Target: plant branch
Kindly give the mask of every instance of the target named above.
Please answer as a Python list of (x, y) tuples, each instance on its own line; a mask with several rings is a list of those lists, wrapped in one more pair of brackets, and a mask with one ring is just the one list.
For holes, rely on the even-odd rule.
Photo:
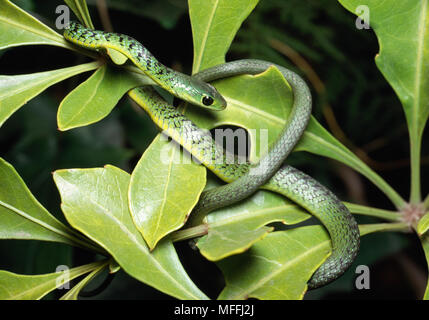
[(421, 136), (419, 136), (417, 132), (415, 134), (414, 131), (410, 131), (410, 147), (411, 169), (411, 184), (410, 199), (410, 203), (417, 204), (421, 202), (421, 195), (420, 166), (421, 144)]
[(113, 32), (113, 28), (109, 14), (107, 5), (105, 0), (96, 0), (96, 5), (104, 30), (108, 32)]
[(344, 202), (344, 203), (351, 213), (356, 214), (370, 216), (380, 218), (387, 220), (396, 222), (401, 220), (401, 216), (399, 212), (370, 207), (351, 203)]
[(181, 241), (189, 239), (206, 235), (208, 232), (208, 225), (206, 224), (202, 224), (194, 227), (189, 228), (176, 231), (171, 234), (171, 240), (174, 242)]
[(397, 223), (391, 223), (369, 224), (365, 224), (359, 225), (360, 233), (361, 236), (376, 232), (397, 231), (409, 232), (410, 228), (408, 224), (404, 222), (399, 222)]

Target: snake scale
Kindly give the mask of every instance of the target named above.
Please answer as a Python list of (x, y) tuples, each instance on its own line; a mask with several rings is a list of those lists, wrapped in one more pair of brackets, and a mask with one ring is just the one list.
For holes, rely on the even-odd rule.
[(160, 86), (179, 98), (202, 107), (217, 110), (224, 110), (227, 103), (214, 87), (206, 82), (241, 74), (258, 74), (273, 66), (277, 67), (291, 86), (294, 94), (293, 106), (283, 130), (276, 141), (258, 163), (227, 163), (228, 155), (224, 150), (220, 150), (209, 134), (195, 125), (173, 106), (169, 104), (150, 86), (141, 87), (130, 91), (129, 95), (147, 112), (156, 125), (180, 144), (197, 159), (228, 184), (204, 191), (192, 213), (207, 213), (215, 209), (226, 206), (246, 198), (260, 188), (273, 191), (283, 195), (304, 208), (319, 219), (330, 234), (332, 245), (332, 253), (315, 272), (309, 281), (309, 288), (316, 288), (331, 282), (345, 272), (354, 260), (359, 248), (359, 230), (356, 222), (350, 212), (334, 194), (314, 179), (300, 171), (283, 163), (300, 138), (306, 127), (311, 113), (311, 93), (302, 78), (288, 69), (268, 62), (256, 60), (238, 60), (210, 68), (192, 76), (185, 75), (164, 66), (141, 44), (131, 37), (121, 34), (90, 30), (72, 21), (64, 33), (65, 38), (75, 44), (88, 49), (99, 51), (112, 48), (127, 56), (133, 63)]

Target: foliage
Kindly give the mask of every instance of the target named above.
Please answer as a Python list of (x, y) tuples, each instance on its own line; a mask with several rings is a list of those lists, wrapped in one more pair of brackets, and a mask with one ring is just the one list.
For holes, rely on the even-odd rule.
[[(107, 257), (103, 260), (70, 269), (69, 280), (88, 274), (66, 294), (62, 299), (77, 299), (80, 291), (104, 270), (116, 263), (130, 276), (162, 292), (180, 299), (205, 299), (209, 298), (195, 284), (182, 265), (173, 242), (193, 238), (201, 254), (210, 261), (216, 261), (227, 283), (217, 299), (302, 299), (306, 293), (308, 279), (330, 253), (329, 237), (321, 226), (294, 226), (310, 218), (305, 211), (279, 195), (261, 190), (248, 199), (230, 207), (218, 210), (205, 217), (193, 217), (185, 224), (203, 189), (220, 183), (202, 165), (177, 164), (177, 159), (186, 156), (173, 144), (162, 139), (160, 134), (148, 145), (141, 147), (144, 152), (130, 174), (113, 165), (87, 169), (57, 169), (52, 176), (61, 197), (61, 208), (67, 223), (63, 223), (39, 203), (11, 164), (0, 158), (0, 234), (2, 239), (38, 240), (61, 243), (82, 248)], [(422, 135), (429, 113), (427, 99), (428, 83), (424, 75), (428, 65), (427, 30), (429, 9), (426, 1), (408, 0), (394, 6), (388, 0), (379, 5), (375, 0), (366, 2), (371, 12), (371, 25), (380, 44), (380, 52), (376, 59), (377, 66), (397, 94), (405, 113), (410, 136), (411, 172), (411, 193), (409, 203), (397, 191), (341, 141), (327, 130), (313, 117), (295, 151), (303, 151), (338, 161), (364, 176), (387, 197), (395, 209), (391, 210), (346, 203), (352, 213), (385, 219), (385, 223), (360, 224), (361, 235), (378, 232), (416, 229), (428, 257), (428, 220), (429, 198), (421, 199), (420, 163)], [(57, 125), (60, 131), (90, 130), (111, 113), (124, 94), (139, 86), (153, 84), (139, 69), (125, 63), (124, 57), (112, 50), (107, 52), (114, 63), (108, 63), (95, 54), (68, 44), (60, 34), (8, 0), (0, 0), (0, 49), (34, 45), (55, 46), (60, 53), (66, 49), (96, 60), (70, 67), (21, 75), (0, 75), (0, 127), (29, 101), (58, 82), (91, 71), (91, 75), (67, 94), (58, 106)], [(291, 6), (294, 2), (223, 0), (189, 0), (188, 5), (194, 48), (193, 73), (223, 62), (231, 45), (233, 54), (243, 53), (257, 57), (262, 49), (277, 63), (290, 64), (273, 49), (258, 45), (258, 41), (278, 40), (291, 44), (301, 53), (317, 61), (323, 61), (325, 53), (343, 65), (348, 59), (332, 44), (329, 29), (314, 31), (321, 50), (313, 50), (303, 41), (281, 34), (252, 11), (260, 5), (262, 13)], [(268, 140), (273, 142), (283, 126), (293, 100), (290, 86), (275, 67), (255, 76), (241, 76), (216, 81), (214, 85), (229, 102), (226, 112), (209, 112), (184, 105), (183, 112), (198, 126), (208, 130), (221, 126), (236, 126), (248, 129), (269, 129)], [(6, 299), (39, 299), (56, 289), (61, 272), (27, 276), (0, 270), (0, 289), (0, 297)], [(169, 29), (175, 24), (183, 9), (180, 5), (174, 10), (159, 10), (157, 6), (151, 7), (159, 21)], [(92, 23), (85, 0), (67, 0), (66, 2), (81, 21), (90, 27)], [(300, 32), (311, 35), (316, 28), (310, 11), (299, 5), (295, 10), (301, 10)], [(252, 146), (250, 158), (255, 160), (259, 151), (258, 130), (248, 130)], [(108, 5), (127, 11), (134, 7), (132, 2), (112, 1)], [(353, 13), (360, 1), (339, 0), (340, 4)], [(280, 16), (282, 24), (296, 24), (291, 15)], [(131, 155), (120, 148), (116, 157), (127, 160)], [(249, 15), (248, 24), (241, 29), (251, 30), (248, 34), (238, 30)], [(167, 151), (166, 161), (159, 161), (162, 150)], [(275, 221), (288, 225), (286, 230), (276, 224), (267, 226)], [(87, 145), (93, 147), (96, 138)], [(323, 91), (320, 96), (331, 94)], [(143, 10), (137, 14), (147, 15)]]

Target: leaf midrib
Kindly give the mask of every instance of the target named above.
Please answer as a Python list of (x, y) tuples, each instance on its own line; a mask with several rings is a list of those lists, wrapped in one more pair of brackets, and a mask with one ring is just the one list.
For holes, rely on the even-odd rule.
[[(70, 124), (74, 122), (76, 118), (79, 118), (84, 110), (87, 108), (88, 104), (92, 103), (94, 98), (98, 91), (105, 78), (107, 69), (107, 67), (105, 66), (96, 71), (94, 75), (98, 72), (98, 70), (102, 73), (97, 83), (95, 84), (91, 93), (78, 111), (74, 115), (70, 117), (68, 121), (62, 124), (63, 129), (64, 128), (69, 128)], [(82, 83), (82, 85), (88, 84), (87, 83), (87, 82)], [(66, 98), (62, 101), (67, 101)], [(60, 107), (64, 104), (62, 103), (61, 103)], [(72, 93), (74, 92), (73, 90)]]
[(418, 125), (418, 118), (420, 107), (421, 79), (422, 81), (422, 66), (423, 54), (425, 35), (425, 28), (427, 13), (427, 0), (422, 0), (422, 6), (420, 12), (418, 31), (418, 45), (417, 49), (416, 70), (415, 80), (414, 97), (415, 95), (413, 106), (413, 121), (414, 125), (413, 127), (415, 131), (416, 137), (419, 133), (420, 129)]
[[(166, 203), (168, 199), (167, 193), (168, 193), (170, 181), (172, 174), (173, 168), (172, 170), (173, 164), (173, 159), (177, 148), (172, 148), (171, 152), (170, 161), (168, 167), (167, 175), (167, 179), (164, 185), (163, 196), (162, 203), (157, 215), (157, 219), (155, 227), (151, 237), (153, 242), (154, 236), (158, 237), (160, 236), (159, 232), (161, 221), (164, 220), (160, 218), (162, 218), (164, 214), (164, 210)], [(155, 246), (156, 242), (152, 244)]]
[[(42, 38), (46, 38), (56, 42), (59, 46), (67, 47), (66, 43), (62, 41), (59, 39), (63, 40), (63, 38), (53, 30), (46, 26), (42, 24), (36, 19), (30, 15), (29, 16), (26, 12), (26, 19), (30, 18), (31, 19), (33, 23), (38, 23), (42, 25), (45, 29), (47, 28), (51, 34), (49, 34), (46, 32), (41, 32), (37, 29), (31, 28), (24, 24), (15, 23), (14, 20), (6, 18), (7, 17), (1, 16), (0, 17), (0, 21), (4, 21), (6, 24), (10, 24), (11, 25), (35, 34), (41, 36)], [(16, 10), (22, 11), (21, 10), (18, 6), (17, 8), (19, 9), (13, 8)], [(11, 7), (17, 7), (13, 4), (8, 4), (13, 6)]]
[(216, 12), (218, 7), (219, 3), (220, 0), (216, 0), (215, 4), (214, 4), (212, 12), (210, 14), (207, 25), (206, 31), (204, 34), (200, 49), (200, 53), (196, 59), (195, 68), (194, 72), (198, 72), (200, 70), (204, 49), (207, 41), (208, 35), (211, 29), (211, 25)]

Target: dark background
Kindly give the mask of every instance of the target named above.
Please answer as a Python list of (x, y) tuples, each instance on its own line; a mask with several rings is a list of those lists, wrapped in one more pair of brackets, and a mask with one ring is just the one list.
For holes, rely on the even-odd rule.
[[(377, 38), (372, 30), (358, 30), (355, 26), (356, 17), (348, 12), (334, 0), (261, 0), (255, 10), (242, 26), (227, 56), (227, 60), (250, 58), (269, 60), (295, 70), (304, 76), (312, 86), (315, 103), (313, 115), (341, 141), (360, 156), (405, 198), (409, 197), (409, 145), (406, 123), (400, 102), (375, 65), (374, 57), (378, 50)], [(52, 213), (64, 222), (59, 206), (60, 199), (50, 173), (61, 168), (94, 167), (112, 164), (130, 172), (158, 131), (146, 115), (133, 106), (128, 98), (123, 98), (110, 115), (94, 125), (60, 133), (56, 126), (56, 114), (58, 106), (67, 93), (88, 77), (87, 73), (66, 80), (49, 88), (18, 111), (0, 129), (0, 155), (13, 165), (40, 202)], [(307, 299), (421, 299), (426, 283), (426, 266), (419, 240), (414, 234), (392, 233), (380, 233), (366, 236), (362, 239), (361, 251), (355, 265), (361, 264), (369, 265), (371, 272), (371, 290), (354, 290), (355, 266), (343, 277), (327, 287), (308, 293)], [(138, 0), (122, 1), (108, 1), (110, 20), (114, 31), (127, 34), (139, 40), (164, 64), (189, 73), (192, 66), (192, 34), (185, 0)], [(93, 254), (63, 245), (33, 241), (0, 241), (0, 268), (22, 274), (53, 273), (57, 265), (63, 264), (75, 266), (93, 261)], [(386, 209), (394, 209), (386, 197), (368, 181), (348, 168), (334, 161), (309, 154), (294, 153), (288, 161), (314, 177), (334, 191), (343, 200)], [(15, 75), (51, 70), (83, 63), (86, 59), (67, 50), (49, 46), (24, 46), (0, 52), (0, 74)], [(184, 241), (176, 246), (184, 266), (197, 285), (212, 298), (216, 297), (224, 286), (223, 277), (216, 265), (207, 261)], [(106, 299), (172, 299), (133, 279), (121, 271), (106, 290), (95, 298)], [(16, 4), (30, 12), (45, 23), (54, 27), (56, 5), (64, 4), (60, 1), (15, 0)], [(93, 22), (97, 29), (106, 29), (94, 1), (88, 1)], [(422, 177), (428, 175), (427, 131), (422, 148)], [(425, 196), (429, 190), (427, 179), (422, 178), (422, 191)], [(378, 222), (374, 218), (357, 217), (360, 223)], [(57, 291), (49, 295), (48, 299), (60, 297), (64, 292)]]

